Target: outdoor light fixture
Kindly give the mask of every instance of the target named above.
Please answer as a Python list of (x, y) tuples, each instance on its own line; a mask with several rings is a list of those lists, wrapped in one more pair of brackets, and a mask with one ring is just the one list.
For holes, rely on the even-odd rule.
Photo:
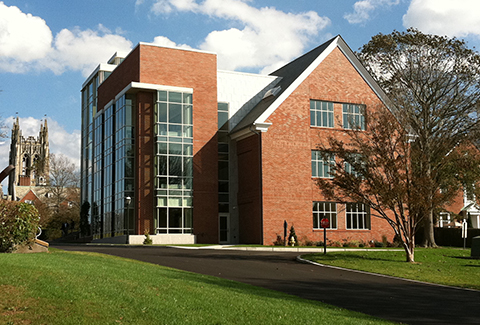
[(126, 244), (129, 244), (129, 234), (130, 230), (129, 227), (129, 207), (131, 202), (131, 198), (132, 197), (129, 196), (125, 197), (125, 204), (127, 208), (126, 215)]

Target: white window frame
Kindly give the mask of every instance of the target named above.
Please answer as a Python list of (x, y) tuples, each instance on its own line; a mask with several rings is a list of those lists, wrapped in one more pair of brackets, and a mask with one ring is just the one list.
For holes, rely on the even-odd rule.
[(313, 127), (322, 127), (333, 128), (335, 123), (334, 118), (334, 103), (325, 101), (314, 100), (310, 100), (310, 125)]
[(342, 104), (342, 109), (343, 129), (351, 129), (366, 130), (366, 122), (365, 113), (366, 109), (365, 105), (355, 104)]
[[(312, 150), (311, 158), (312, 174), (312, 178), (334, 178), (330, 173), (331, 169), (335, 164), (335, 158), (334, 154), (329, 153), (324, 153), (318, 150)], [(328, 154), (330, 157), (329, 161), (326, 161), (322, 155), (326, 155), (324, 154)]]
[(361, 203), (346, 203), (345, 207), (346, 229), (349, 230), (371, 230), (371, 225), (370, 208), (368, 205)]
[(318, 229), (323, 229), (320, 222), (324, 218), (329, 219), (329, 227), (326, 229), (337, 229), (337, 204), (334, 202), (314, 201), (312, 210), (313, 216), (313, 229), (317, 230)]

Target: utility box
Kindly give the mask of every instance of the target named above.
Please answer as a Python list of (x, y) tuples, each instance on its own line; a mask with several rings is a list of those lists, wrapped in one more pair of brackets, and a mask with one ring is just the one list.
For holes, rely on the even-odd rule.
[(471, 251), (471, 257), (480, 258), (480, 236), (479, 236), (472, 238)]

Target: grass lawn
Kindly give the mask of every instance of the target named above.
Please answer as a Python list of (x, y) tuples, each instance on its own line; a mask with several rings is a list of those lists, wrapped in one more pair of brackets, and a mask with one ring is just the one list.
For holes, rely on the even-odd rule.
[(444, 248), (431, 249), (421, 248), (415, 248), (415, 263), (406, 263), (405, 251), (365, 251), (329, 252), (325, 255), (321, 254), (307, 254), (302, 256), (303, 258), (323, 264), (365, 271), (398, 277), (434, 283), (480, 290), (480, 259), (470, 259), (470, 249)]
[(171, 324), (388, 324), (388, 322), (328, 305), (248, 285), (213, 277), (200, 275), (127, 259), (92, 253), (68, 252), (51, 249), (51, 253), (23, 254), (0, 254), (0, 324)]

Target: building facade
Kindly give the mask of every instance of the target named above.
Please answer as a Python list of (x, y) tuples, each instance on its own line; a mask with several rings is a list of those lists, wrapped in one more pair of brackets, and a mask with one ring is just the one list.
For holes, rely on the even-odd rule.
[(40, 126), (39, 137), (30, 136), (26, 138), (22, 135), (18, 117), (17, 117), (13, 125), (12, 130), (9, 158), (9, 164), (16, 167), (9, 176), (9, 185), (8, 189), (9, 195), (13, 200), (17, 200), (16, 189), (19, 187), (34, 187), (43, 186), (47, 184), (49, 172), (49, 145), (47, 120)]
[(283, 235), (284, 222), (294, 226), (300, 241), (321, 241), (324, 235), (319, 220), (329, 218), (329, 240), (381, 240), (384, 235), (391, 241), (394, 233), (386, 221), (371, 216), (369, 207), (354, 202), (347, 204), (326, 201), (315, 184), (317, 177), (329, 177), (327, 164), (316, 149), (319, 142), (330, 135), (346, 139), (345, 130), (357, 125), (368, 130), (368, 114), (383, 103), (384, 94), (368, 74), (341, 37), (337, 36), (269, 75), (261, 75), (217, 70), (217, 56), (213, 53), (140, 43), (127, 55), (117, 53), (105, 64), (100, 64), (82, 86), (82, 202), (88, 202), (91, 228), (95, 240), (141, 243), (148, 232), (155, 243), (252, 243), (270, 245)]

